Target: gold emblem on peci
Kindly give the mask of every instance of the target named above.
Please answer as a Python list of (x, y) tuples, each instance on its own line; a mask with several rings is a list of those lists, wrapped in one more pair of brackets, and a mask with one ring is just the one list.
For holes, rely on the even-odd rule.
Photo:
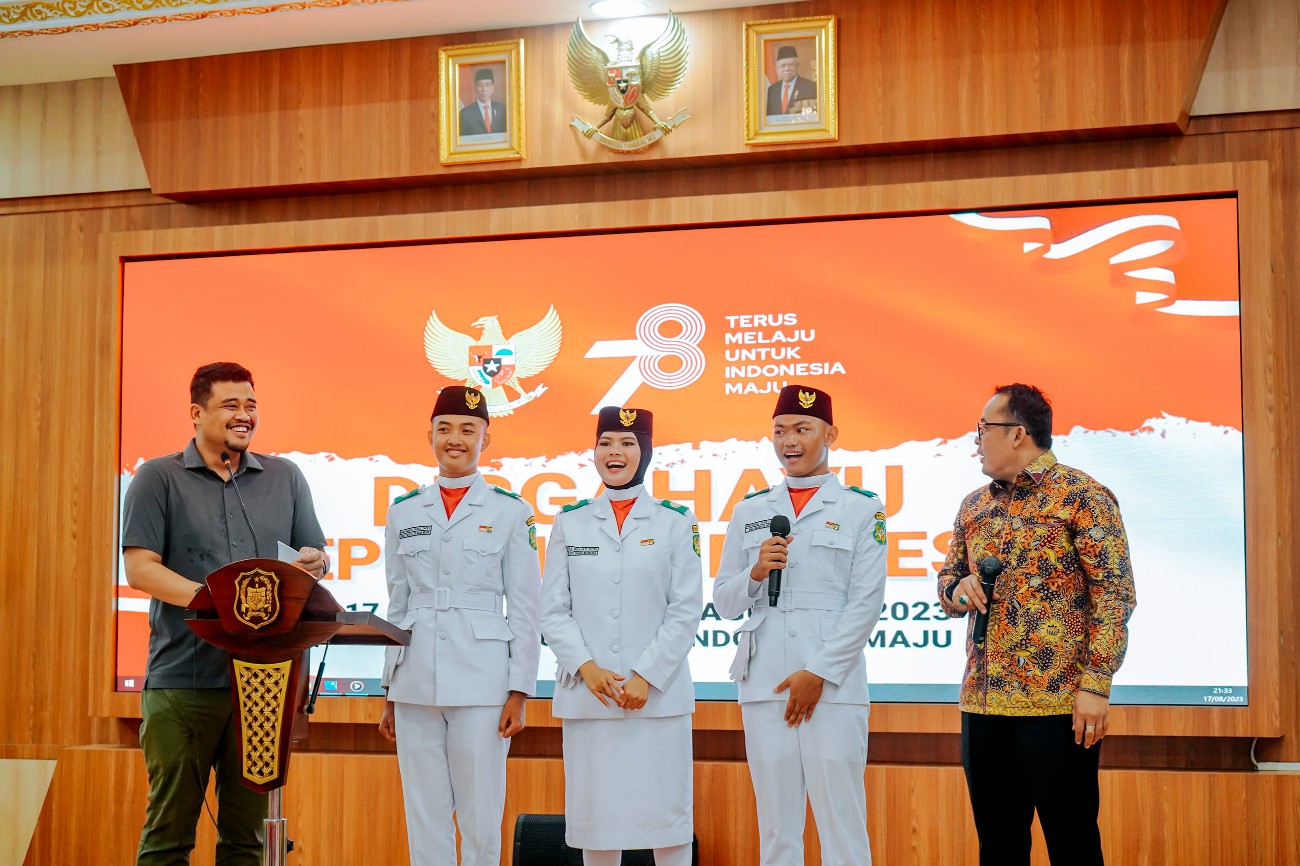
[(799, 403), (802, 408), (807, 409), (812, 407), (815, 401), (817, 396), (815, 392), (806, 392), (801, 389), (797, 393), (797, 398)]
[(236, 580), (236, 596), (234, 606), (236, 619), (254, 629), (258, 629), (275, 621), (280, 611), (280, 602), (278, 594), (279, 580), (275, 574), (259, 569), (241, 573)]
[(481, 393), (470, 390), (466, 390), (465, 395), (465, 402), (467, 407), (471, 410), (476, 410), (482, 398)]
[(625, 427), (631, 427), (635, 421), (637, 413), (635, 409), (620, 409), (619, 414), (620, 423)]

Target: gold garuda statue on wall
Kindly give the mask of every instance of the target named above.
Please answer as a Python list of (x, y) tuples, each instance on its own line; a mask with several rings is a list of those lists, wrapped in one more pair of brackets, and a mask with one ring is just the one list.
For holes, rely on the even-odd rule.
[[(666, 121), (659, 118), (649, 104), (665, 98), (677, 89), (684, 77), (688, 62), (689, 44), (683, 23), (670, 11), (664, 32), (633, 56), (633, 41), (612, 34), (605, 37), (614, 47), (616, 56), (612, 59), (588, 37), (580, 19), (576, 22), (568, 44), (568, 70), (573, 85), (586, 100), (606, 108), (604, 118), (594, 126), (575, 115), (571, 124), (585, 136), (617, 152), (633, 153), (645, 150), (689, 117), (684, 107)], [(655, 124), (649, 132), (644, 132), (636, 115), (639, 110)], [(600, 131), (612, 122), (609, 134)]]

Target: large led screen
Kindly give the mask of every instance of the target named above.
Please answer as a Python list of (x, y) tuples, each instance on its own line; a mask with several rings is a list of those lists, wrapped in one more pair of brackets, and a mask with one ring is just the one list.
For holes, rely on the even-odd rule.
[[(468, 382), (489, 390), (493, 437), (483, 468), (490, 481), (521, 493), (536, 509), (540, 552), (559, 508), (600, 490), (590, 458), (596, 408), (607, 404), (640, 405), (656, 414), (652, 492), (692, 507), (700, 519), (704, 597), (709, 600), (725, 530), (737, 500), (781, 478), (768, 436), (775, 393), (787, 381), (814, 385), (833, 394), (840, 436), (831, 464), (846, 482), (877, 491), (887, 504), (889, 590), (867, 653), (873, 700), (953, 701), (963, 666), (966, 622), (945, 619), (936, 601), (936, 579), (961, 497), (985, 482), (974, 454), (974, 425), (994, 386), (1019, 381), (1040, 385), (1055, 402), (1055, 455), (1101, 480), (1117, 494), (1130, 539), (1138, 600), (1127, 661), (1114, 682), (1116, 703), (1245, 704), (1248, 681), (1241, 368), (1236, 200), (1206, 199), (520, 238), (129, 261), (123, 265), (120, 488), (124, 494), (141, 460), (180, 450), (190, 438), (187, 381), (197, 365), (235, 359), (255, 372), (261, 419), (253, 450), (293, 459), (309, 480), (336, 567), (325, 583), (343, 605), (385, 614), (384, 523), (388, 502), (437, 474), (426, 436), (437, 389)], [(728, 673), (737, 625), (705, 606), (689, 662), (700, 698), (735, 698)], [(139, 688), (144, 674), (148, 600), (127, 587), (118, 567), (117, 688)], [(378, 694), (381, 650), (339, 647), (330, 650), (322, 694)], [(538, 693), (550, 695), (555, 659), (543, 647)], [(1189, 622), (1203, 623), (1195, 642), (1185, 639)]]

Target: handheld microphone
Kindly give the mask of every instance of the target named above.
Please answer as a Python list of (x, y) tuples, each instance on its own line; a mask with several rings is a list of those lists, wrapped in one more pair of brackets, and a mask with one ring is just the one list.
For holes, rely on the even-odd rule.
[(220, 459), (230, 473), (230, 482), (235, 490), (242, 514), (253, 538), (255, 548), (251, 558), (257, 558), (260, 545), (257, 536), (252, 524), (237, 483), (235, 480), (235, 474), (231, 462), (229, 453), (224, 450), (220, 453)]
[[(768, 594), (770, 607), (776, 607), (780, 596), (783, 569), (772, 569), (769, 574)], [(791, 533), (791, 524), (789, 518), (783, 515), (775, 515), (770, 522), (770, 529), (773, 537), (779, 537), (784, 538)]]
[(995, 583), (997, 578), (1003, 571), (1004, 567), (1000, 560), (994, 556), (986, 556), (978, 562), (977, 567), (980, 577), (981, 587), (986, 597), (985, 612), (977, 613), (972, 636), (975, 646), (983, 648), (993, 601)]

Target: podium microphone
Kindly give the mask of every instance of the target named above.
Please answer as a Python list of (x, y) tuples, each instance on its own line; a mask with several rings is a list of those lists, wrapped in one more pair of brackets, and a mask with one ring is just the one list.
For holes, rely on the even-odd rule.
[(223, 450), (219, 455), (222, 462), (230, 473), (230, 482), (235, 490), (242, 514), (253, 538), (255, 550), (250, 558), (257, 558), (260, 544), (250, 519), (244, 502), (235, 478), (235, 473), (232, 466), (230, 456), (228, 451)]
[(996, 556), (986, 556), (978, 562), (977, 567), (980, 577), (981, 588), (986, 596), (985, 612), (977, 613), (974, 626), (972, 638), (976, 647), (983, 648), (993, 601), (994, 589), (996, 578), (1002, 573), (1004, 566)]
[[(772, 569), (769, 574), (768, 594), (770, 607), (776, 607), (780, 596), (783, 569)], [(770, 522), (770, 529), (773, 537), (779, 537), (784, 538), (791, 533), (791, 524), (789, 518), (783, 515), (775, 515)]]
[(321, 659), (318, 668), (317, 674), (311, 690), (309, 699), (304, 707), (303, 712), (306, 716), (314, 714), (316, 704), (319, 694), (325, 670), (328, 651), (332, 639), (325, 642)]

